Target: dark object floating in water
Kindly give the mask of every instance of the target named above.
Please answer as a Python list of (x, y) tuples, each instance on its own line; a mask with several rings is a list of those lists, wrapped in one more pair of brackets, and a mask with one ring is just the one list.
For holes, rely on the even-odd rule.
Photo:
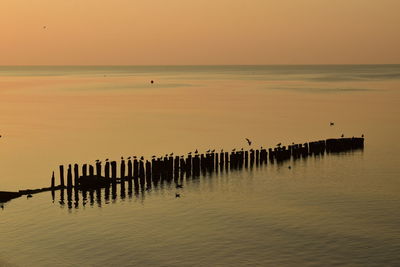
[(330, 126), (334, 126), (334, 122), (330, 122)]
[(151, 80), (151, 84), (155, 83), (153, 82), (155, 81)]
[(32, 198), (32, 196), (33, 195), (29, 194), (28, 193), (27, 198)]
[(176, 198), (180, 198), (182, 196), (178, 193), (176, 193), (175, 196)]

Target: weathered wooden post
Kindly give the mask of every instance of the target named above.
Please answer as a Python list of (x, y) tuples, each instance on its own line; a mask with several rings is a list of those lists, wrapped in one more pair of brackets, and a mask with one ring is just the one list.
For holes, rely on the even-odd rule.
[(71, 164), (69, 164), (67, 174), (67, 185), (68, 189), (72, 188), (72, 169)]
[(129, 159), (128, 162), (127, 166), (128, 170), (128, 178), (130, 181), (133, 177), (133, 165), (131, 159)]
[(105, 178), (110, 179), (110, 163), (107, 161), (105, 164)]
[(87, 176), (87, 164), (83, 164), (82, 169), (82, 176), (85, 177)]
[(96, 175), (99, 177), (101, 177), (101, 162), (99, 161), (97, 162), (96, 163)]
[(62, 165), (59, 166), (60, 174), (60, 185), (61, 187), (65, 187), (64, 178), (64, 166)]
[(94, 169), (93, 165), (89, 165), (89, 176), (92, 177), (94, 176)]
[(79, 168), (78, 164), (74, 164), (74, 186), (77, 187), (79, 186)]
[(55, 188), (55, 179), (54, 170), (52, 173), (51, 183), (51, 187), (53, 191)]
[(125, 160), (123, 159), (121, 160), (120, 171), (121, 180), (122, 182), (125, 178), (125, 166), (126, 168), (125, 164)]
[(111, 178), (113, 183), (116, 183), (117, 175), (117, 163), (116, 161), (112, 161), (111, 164)]

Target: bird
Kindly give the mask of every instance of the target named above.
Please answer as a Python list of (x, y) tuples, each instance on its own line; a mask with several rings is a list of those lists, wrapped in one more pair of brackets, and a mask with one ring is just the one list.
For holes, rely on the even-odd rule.
[(178, 193), (176, 193), (175, 196), (176, 198), (180, 198), (181, 195)]
[(135, 159), (138, 157), (134, 156), (132, 157)]
[[(361, 137), (364, 138), (364, 134), (362, 134)], [(0, 135), (0, 137), (1, 137), (1, 136)]]
[(212, 151), (210, 150), (205, 151), (208, 153)]
[(236, 151), (235, 147), (233, 150), (232, 148), (232, 152), (235, 152)]
[(177, 190), (179, 188), (183, 188), (183, 185), (179, 184), (176, 185)]
[(95, 162), (99, 162), (101, 160), (97, 159), (96, 158)]
[(330, 122), (330, 126), (334, 126), (334, 122)]
[(121, 157), (121, 161), (122, 160), (125, 158)]
[(215, 149), (214, 149), (210, 152), (214, 153), (215, 151)]
[(193, 152), (188, 152), (188, 155), (191, 155), (192, 153)]
[(152, 85), (154, 82), (153, 80), (150, 81)]
[(0, 139), (2, 136), (3, 135), (0, 135)]
[(28, 193), (27, 198), (32, 198), (32, 196), (33, 195), (29, 194)]
[(289, 164), (288, 169), (291, 169), (291, 166)]
[(281, 145), (281, 143), (279, 143), (275, 146), (280, 147)]
[(249, 146), (252, 144), (252, 141), (247, 138), (245, 138)]
[(131, 156), (130, 156), (126, 159), (130, 160), (131, 158)]
[(241, 151), (243, 151), (244, 150), (242, 146)]
[(43, 26), (43, 29), (46, 29), (47, 27), (48, 26)]
[(170, 156), (173, 156), (174, 153), (170, 153)]
[(109, 161), (108, 157), (105, 161)]
[(195, 151), (196, 155), (198, 152), (197, 148)]
[(344, 135), (344, 134), (342, 134), (341, 136), (343, 139)]
[(142, 155), (140, 159), (143, 160), (144, 160), (144, 157)]
[(153, 154), (152, 158), (156, 158), (155, 154), (154, 156)]

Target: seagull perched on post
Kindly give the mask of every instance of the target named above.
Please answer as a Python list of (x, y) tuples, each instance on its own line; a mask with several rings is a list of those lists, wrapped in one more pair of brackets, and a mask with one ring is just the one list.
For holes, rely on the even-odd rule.
[(342, 134), (341, 136), (343, 139), (344, 135), (344, 134)]
[(252, 141), (247, 138), (245, 138), (249, 146), (252, 144)]
[(279, 143), (275, 146), (280, 147), (281, 145), (281, 143)]

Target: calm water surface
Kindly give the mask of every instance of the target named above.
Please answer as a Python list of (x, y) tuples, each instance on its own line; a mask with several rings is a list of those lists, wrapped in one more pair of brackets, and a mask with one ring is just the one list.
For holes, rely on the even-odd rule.
[[(61, 164), (93, 162), (97, 159), (118, 159), (122, 156), (147, 156), (169, 153), (184, 154), (194, 150), (246, 148), (245, 136), (252, 139), (255, 147), (271, 147), (280, 142), (287, 144), (341, 136), (366, 136), (366, 150), (265, 166), (248, 170), (219, 173), (198, 178), (182, 177), (183, 189), (176, 189), (174, 183), (164, 183), (148, 191), (121, 189), (108, 193), (104, 190), (79, 195), (79, 201), (72, 200), (71, 205), (60, 203), (60, 192), (56, 193), (54, 202), (50, 193), (39, 194), (30, 199), (22, 198), (6, 203), (0, 211), (0, 266), (107, 266), (113, 264), (132, 266), (183, 266), (306, 265), (396, 266), (400, 264), (400, 168), (398, 155), (400, 130), (400, 65), (370, 66), (302, 66), (84, 67), (0, 67), (0, 149), (0, 190), (13, 190), (49, 186), (51, 172)], [(182, 198), (174, 198), (179, 190)], [(336, 122), (334, 127), (329, 126), (330, 121)]]

